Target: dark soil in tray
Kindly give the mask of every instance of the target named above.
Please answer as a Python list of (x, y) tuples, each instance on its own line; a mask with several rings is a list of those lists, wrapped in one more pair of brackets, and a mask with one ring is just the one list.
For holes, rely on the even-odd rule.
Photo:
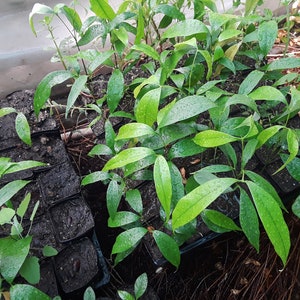
[(97, 252), (92, 242), (88, 238), (84, 238), (79, 240), (63, 250), (54, 258), (55, 266), (55, 271), (59, 280), (60, 285), (64, 293), (70, 293), (85, 287), (95, 278), (98, 273), (98, 257)]
[(70, 162), (65, 162), (65, 163), (57, 165), (52, 168), (46, 172), (41, 172), (38, 177), (38, 181), (40, 186), (42, 190), (43, 199), (47, 205), (51, 205), (62, 200), (77, 194), (80, 193), (80, 180), (78, 176), (72, 166)]
[(90, 209), (85, 202), (83, 198), (78, 196), (74, 198), (69, 199), (50, 208), (50, 213), (53, 226), (57, 238), (61, 243), (70, 241), (83, 235), (90, 231), (94, 226), (94, 222), (92, 214)]

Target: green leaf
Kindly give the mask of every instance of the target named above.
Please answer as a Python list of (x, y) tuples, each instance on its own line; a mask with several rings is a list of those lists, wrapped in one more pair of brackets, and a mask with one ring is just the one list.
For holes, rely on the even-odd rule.
[(91, 10), (100, 18), (105, 20), (112, 21), (116, 16), (115, 12), (109, 4), (107, 0), (90, 0)]
[(107, 145), (103, 144), (97, 144), (97, 146), (96, 144), (88, 154), (88, 156), (93, 157), (97, 155), (112, 155), (113, 153), (112, 151)]
[(72, 8), (65, 5), (64, 5), (62, 9), (62, 11), (65, 15), (77, 33), (78, 33), (81, 31), (82, 23), (79, 15), (76, 10)]
[(173, 264), (177, 269), (180, 263), (180, 253), (179, 248), (177, 244), (174, 239), (165, 233), (157, 230), (154, 230), (152, 234), (155, 241), (159, 249), (165, 258), (172, 264)]
[(296, 57), (285, 57), (287, 58), (283, 58), (276, 60), (273, 61), (268, 65), (267, 70), (268, 71), (281, 70), (299, 68), (300, 66), (300, 58)]
[(209, 31), (205, 24), (202, 22), (198, 20), (192, 19), (186, 19), (186, 20), (176, 23), (167, 29), (162, 35), (162, 39), (178, 37), (179, 36), (189, 36), (202, 33), (203, 34), (207, 34)]
[(186, 157), (190, 156), (204, 152), (206, 148), (200, 147), (199, 145), (195, 144), (192, 138), (188, 138), (188, 139), (181, 140), (171, 146), (171, 147), (168, 154), (169, 159), (172, 159), (178, 157)]
[(4, 173), (4, 174), (8, 174), (24, 170), (29, 169), (31, 169), (37, 167), (45, 166), (48, 165), (42, 162), (27, 160), (26, 161), (14, 162)]
[(105, 122), (104, 131), (105, 129), (105, 137), (106, 145), (113, 151), (114, 151), (115, 141), (116, 134), (114, 130), (113, 126), (109, 119), (108, 118)]
[(201, 216), (203, 220), (210, 230), (215, 231), (213, 232), (221, 233), (233, 231), (237, 231), (241, 230), (234, 222), (233, 220), (222, 213), (218, 211), (210, 209), (205, 209), (201, 214)]
[(202, 147), (207, 147), (205, 148), (211, 147), (215, 147), (230, 143), (239, 140), (239, 138), (228, 134), (223, 132), (212, 130), (205, 130), (205, 131), (198, 133), (193, 140), (195, 143)]
[(290, 162), (292, 162), (297, 155), (299, 150), (299, 145), (298, 138), (294, 131), (291, 129), (287, 129), (287, 138), (288, 150), (290, 153), (289, 157), (287, 159), (284, 163), (274, 174), (278, 173), (279, 172), (285, 168)]
[(121, 211), (119, 212), (115, 212), (114, 217), (109, 217), (108, 222), (108, 226), (111, 227), (121, 227), (135, 222), (139, 220), (140, 218), (140, 216), (134, 213), (127, 211)]
[(270, 194), (257, 184), (253, 182), (247, 181), (246, 183), (250, 191), (260, 219), (263, 225), (270, 240), (273, 245), (276, 252), (281, 259), (285, 266), (290, 248), (290, 240), (289, 231), (286, 223), (283, 217), (282, 211), (277, 201)]
[(277, 22), (273, 20), (269, 21), (266, 21), (260, 24), (258, 28), (258, 40), (260, 48), (265, 56), (269, 53), (273, 46), (277, 37), (278, 31)]
[(0, 225), (2, 225), (10, 223), (15, 214), (15, 211), (13, 209), (5, 207), (2, 207), (0, 211)]
[(292, 211), (299, 219), (300, 217), (300, 194), (295, 200), (293, 204), (292, 205)]
[(210, 52), (206, 50), (199, 50), (199, 52), (204, 58), (206, 62), (207, 68), (207, 72), (206, 79), (208, 82), (212, 74), (213, 60), (213, 58)]
[(135, 147), (137, 148), (132, 148), (126, 149), (122, 151), (108, 161), (103, 168), (103, 171), (106, 171), (114, 169), (123, 167), (131, 163), (136, 162), (148, 156), (155, 154), (155, 152), (151, 149), (143, 147)]
[(225, 107), (229, 107), (231, 105), (241, 104), (250, 108), (254, 111), (258, 113), (259, 115), (259, 112), (256, 103), (254, 102), (256, 101), (251, 98), (245, 95), (239, 94), (235, 94), (226, 101)]
[(123, 300), (135, 300), (135, 297), (130, 294), (129, 292), (125, 291), (119, 291), (118, 289), (117, 293), (118, 291), (118, 296)]
[(67, 118), (70, 110), (73, 106), (75, 102), (80, 94), (84, 89), (86, 85), (88, 77), (87, 75), (80, 75), (74, 82), (72, 85), (70, 92), (68, 96), (66, 110), (65, 114), (65, 118)]
[(108, 80), (107, 95), (107, 103), (111, 114), (112, 113), (113, 113), (118, 106), (121, 99), (122, 99), (124, 92), (124, 80), (122, 72), (118, 69), (115, 69), (110, 77), (109, 82)]
[(261, 147), (263, 145), (273, 136), (281, 129), (284, 127), (280, 125), (274, 125), (261, 131), (257, 137), (258, 143), (256, 147), (257, 149)]
[(27, 256), (29, 252), (32, 237), (29, 236), (19, 240), (15, 240), (9, 237), (0, 239), (0, 271), (2, 276), (8, 283), (12, 283), (19, 271)]
[(248, 141), (244, 148), (242, 152), (241, 167), (243, 169), (244, 169), (246, 165), (249, 161), (254, 155), (258, 141), (256, 139), (252, 139)]
[(24, 262), (19, 272), (20, 272), (20, 274), (28, 283), (33, 284), (37, 284), (40, 280), (40, 271), (39, 260), (37, 257), (33, 256), (31, 257), (27, 257)]
[(0, 108), (0, 117), (2, 117), (11, 113), (15, 113), (17, 112), (14, 108), (8, 107), (3, 107), (5, 108)]
[(231, 22), (235, 19), (237, 19), (237, 16), (229, 14), (222, 13), (218, 13), (210, 11), (208, 14), (209, 18), (209, 22), (211, 26), (212, 31), (217, 31), (224, 25), (228, 22), (231, 21)]
[(30, 146), (31, 146), (32, 142), (31, 143), (30, 127), (25, 115), (23, 113), (19, 112), (16, 117), (15, 121), (15, 125), (16, 131), (20, 139), (25, 143)]
[(226, 30), (222, 31), (218, 38), (218, 41), (221, 42), (232, 38), (236, 38), (237, 39), (239, 35), (241, 35), (243, 32), (241, 30), (233, 29), (224, 29)]
[(91, 26), (90, 26), (81, 37), (79, 41), (78, 42), (78, 46), (82, 46), (86, 45), (91, 42), (95, 39), (99, 37), (103, 37), (106, 32), (105, 28), (103, 24), (96, 24)]
[(134, 286), (134, 291), (136, 300), (140, 298), (145, 292), (147, 290), (148, 282), (148, 278), (146, 273), (142, 273), (136, 280)]
[(216, 106), (212, 101), (203, 96), (198, 96), (188, 96), (179, 100), (168, 110), (159, 123), (159, 128), (161, 128), (171, 124), (191, 118), (198, 115), (203, 112), (208, 110)]
[(50, 7), (39, 3), (35, 3), (32, 9), (32, 10), (29, 15), (29, 24), (31, 29), (35, 36), (37, 36), (37, 34), (34, 25), (33, 20), (33, 16), (36, 14), (53, 14), (54, 12)]
[(27, 300), (32, 299), (47, 300), (51, 300), (51, 298), (47, 295), (33, 286), (25, 284), (17, 284), (13, 286), (12, 286), (10, 290), (10, 300)]
[(119, 129), (119, 130), (118, 134), (115, 140), (128, 139), (136, 138), (141, 137), (147, 135), (154, 135), (155, 133), (155, 131), (149, 126), (145, 124), (141, 123), (129, 123), (124, 125)]
[(106, 195), (107, 210), (108, 208), (109, 216), (113, 219), (114, 219), (117, 213), (118, 206), (119, 206), (123, 191), (123, 189), (121, 185), (120, 186), (116, 180), (112, 180), (109, 184), (107, 190)]
[(275, 189), (268, 180), (265, 179), (260, 175), (254, 172), (247, 170), (246, 169), (245, 173), (254, 183), (258, 185), (262, 188), (275, 199), (282, 209), (285, 209), (283, 204), (278, 194)]
[(9, 200), (19, 191), (31, 181), (20, 180), (16, 180), (9, 183), (8, 183), (0, 189), (0, 206), (1, 206), (7, 202)]
[(146, 229), (142, 227), (137, 227), (130, 229), (118, 235), (112, 249), (112, 254), (120, 253), (128, 250), (133, 247), (135, 247), (144, 236), (147, 232), (147, 229)]
[(154, 48), (147, 44), (142, 43), (140, 44), (136, 44), (131, 47), (131, 50), (135, 50), (141, 52), (142, 52), (143, 55), (146, 55), (151, 58), (157, 61), (161, 60), (159, 55), (155, 50)]
[(136, 108), (135, 113), (136, 118), (137, 122), (146, 124), (150, 126), (152, 126), (154, 122), (156, 122), (157, 118), (158, 110), (161, 94), (161, 87), (153, 89), (152, 89), (144, 95), (143, 96), (139, 101)]
[(31, 200), (31, 193), (27, 193), (25, 197), (20, 204), (19, 207), (18, 207), (16, 212), (19, 217), (23, 218), (28, 208), (30, 200)]
[(36, 115), (38, 115), (41, 109), (49, 98), (50, 96), (52, 87), (53, 87), (64, 82), (69, 79), (73, 77), (71, 72), (69, 71), (64, 70), (60, 70), (58, 71), (54, 71), (46, 75), (41, 81), (38, 85), (34, 95), (34, 111)]
[(262, 86), (255, 89), (251, 94), (250, 92), (249, 97), (255, 100), (261, 100), (274, 101), (278, 101), (282, 102), (286, 104), (287, 102), (283, 94), (277, 89), (271, 86)]
[(101, 65), (111, 57), (111, 55), (115, 52), (112, 50), (108, 50), (104, 52), (99, 52), (95, 58), (93, 60), (88, 67), (88, 71), (90, 75), (91, 74)]
[(177, 204), (174, 209), (173, 213), (172, 224), (173, 230), (188, 223), (194, 219), (226, 190), (238, 180), (231, 178), (218, 178), (206, 182), (196, 188), (179, 200)]
[(136, 211), (137, 213), (141, 215), (143, 211), (143, 204), (140, 192), (138, 189), (134, 189), (132, 190), (127, 190), (125, 198), (128, 203), (129, 203), (130, 207)]
[(58, 253), (58, 251), (54, 248), (51, 246), (45, 245), (42, 250), (43, 256), (48, 257), (56, 256)]
[(96, 295), (92, 287), (88, 286), (90, 287), (87, 287), (85, 291), (83, 296), (83, 300), (96, 300)]
[(154, 173), (154, 181), (157, 195), (160, 202), (165, 212), (166, 216), (166, 221), (168, 221), (170, 215), (171, 207), (172, 191), (172, 187), (171, 176), (168, 164), (165, 158), (161, 155), (159, 155), (156, 159), (154, 166), (153, 175)]
[(258, 218), (257, 213), (253, 204), (247, 193), (246, 193), (244, 189), (240, 188), (240, 209), (239, 218), (241, 227), (247, 238), (249, 242), (253, 245), (255, 249), (259, 252), (259, 241), (260, 235), (259, 226), (259, 222)]
[[(286, 167), (290, 175), (296, 180), (300, 182), (300, 171), (299, 173), (300, 167), (300, 158), (296, 157), (290, 162), (290, 163), (286, 165)], [(290, 155), (282, 153), (280, 156), (285, 165)]]
[(246, 0), (245, 3), (245, 16), (249, 16), (254, 12), (255, 12), (257, 6), (259, 2), (259, 0)]
[(167, 16), (172, 18), (173, 19), (177, 19), (181, 21), (182, 21), (185, 19), (185, 15), (178, 9), (174, 5), (162, 4), (161, 4), (154, 7), (154, 12), (159, 13), (161, 13)]
[(110, 178), (110, 176), (108, 172), (99, 171), (95, 171), (95, 172), (89, 174), (84, 177), (81, 183), (82, 187), (83, 186), (94, 183), (100, 181), (104, 181)]
[(238, 93), (247, 95), (248, 94), (253, 90), (260, 81), (264, 75), (264, 73), (258, 70), (254, 70), (249, 74), (247, 76), (242, 82), (239, 88), (239, 89)]

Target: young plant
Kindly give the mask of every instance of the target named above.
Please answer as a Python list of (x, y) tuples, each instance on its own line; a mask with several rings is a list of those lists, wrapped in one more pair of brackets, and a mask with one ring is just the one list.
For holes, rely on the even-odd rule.
[(142, 273), (136, 280), (134, 286), (134, 293), (133, 295), (127, 291), (119, 290), (118, 292), (118, 296), (123, 300), (137, 300), (141, 298), (143, 296), (147, 289), (148, 283), (148, 278), (146, 273)]

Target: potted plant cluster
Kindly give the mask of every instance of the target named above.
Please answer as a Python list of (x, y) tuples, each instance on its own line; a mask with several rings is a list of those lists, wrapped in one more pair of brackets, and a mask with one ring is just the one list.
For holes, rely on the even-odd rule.
[[(298, 87), (300, 59), (288, 52), (289, 38), (285, 40), (286, 49), (279, 59), (268, 61), (268, 55), (277, 39), (279, 25), (289, 33), (294, 25), (287, 14), (276, 19), (268, 9), (262, 14), (257, 13), (258, 1), (245, 1), (241, 15), (232, 14), (234, 10), (221, 14), (213, 1), (148, 1), (124, 1), (116, 12), (107, 1), (90, 0), (90, 16), (82, 20), (76, 10), (76, 5), (59, 4), (52, 8), (36, 3), (28, 19), (35, 33), (34, 15), (43, 15), (43, 23), (51, 34), (57, 52), (54, 58), (63, 64), (64, 70), (55, 71), (44, 77), (36, 89), (33, 102), (36, 115), (47, 105), (50, 109), (57, 104), (51, 99), (51, 89), (58, 84), (67, 84), (71, 87), (64, 107), (66, 118), (77, 110), (93, 117), (90, 127), (102, 126), (102, 132), (90, 154), (103, 161), (103, 168), (84, 177), (81, 182), (83, 186), (101, 181), (107, 185), (106, 202), (109, 215), (108, 226), (124, 229), (116, 238), (112, 251), (116, 264), (133, 252), (140, 242), (157, 247), (164, 258), (176, 267), (180, 265), (180, 253), (212, 237), (214, 232), (243, 231), (250, 243), (259, 251), (260, 228), (264, 228), (284, 266), (290, 250), (289, 231), (283, 216), (288, 211), (284, 204), (285, 195), (299, 188), (299, 126), (300, 92)], [(59, 18), (69, 30), (74, 47), (69, 52), (57, 43), (51, 23), (53, 18)], [(95, 89), (96, 75), (104, 65), (112, 69), (106, 85), (99, 90)], [(279, 179), (292, 180), (292, 190), (285, 190), (286, 184), (279, 186)], [(110, 48), (103, 50), (108, 41)], [(293, 207), (297, 211), (297, 201)]]

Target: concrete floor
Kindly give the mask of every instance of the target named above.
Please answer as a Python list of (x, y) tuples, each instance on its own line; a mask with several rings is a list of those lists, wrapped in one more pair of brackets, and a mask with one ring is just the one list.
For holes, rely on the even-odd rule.
[[(60, 63), (50, 63), (50, 59), (54, 52), (52, 42), (47, 36), (47, 32), (38, 22), (38, 15), (35, 19), (39, 37), (35, 37), (31, 31), (28, 21), (29, 14), (37, 0), (0, 0), (0, 94), (1, 98), (14, 91), (29, 88), (35, 88), (38, 82), (48, 73), (53, 70), (61, 68)], [(64, 2), (69, 5), (69, 0), (65, 1), (61, 0), (42, 0), (39, 2), (52, 7), (56, 4)], [(278, 8), (280, 0), (266, 0), (266, 5), (274, 10)], [(59, 27), (56, 32), (59, 40), (68, 35)], [(116, 9), (123, 0), (109, 0), (110, 4)], [(232, 0), (224, 0), (225, 8), (230, 9)], [(89, 8), (89, 0), (80, 0), (81, 5)], [(217, 0), (217, 6), (222, 10), (221, 0)], [(79, 9), (80, 16), (85, 16), (84, 9)]]

